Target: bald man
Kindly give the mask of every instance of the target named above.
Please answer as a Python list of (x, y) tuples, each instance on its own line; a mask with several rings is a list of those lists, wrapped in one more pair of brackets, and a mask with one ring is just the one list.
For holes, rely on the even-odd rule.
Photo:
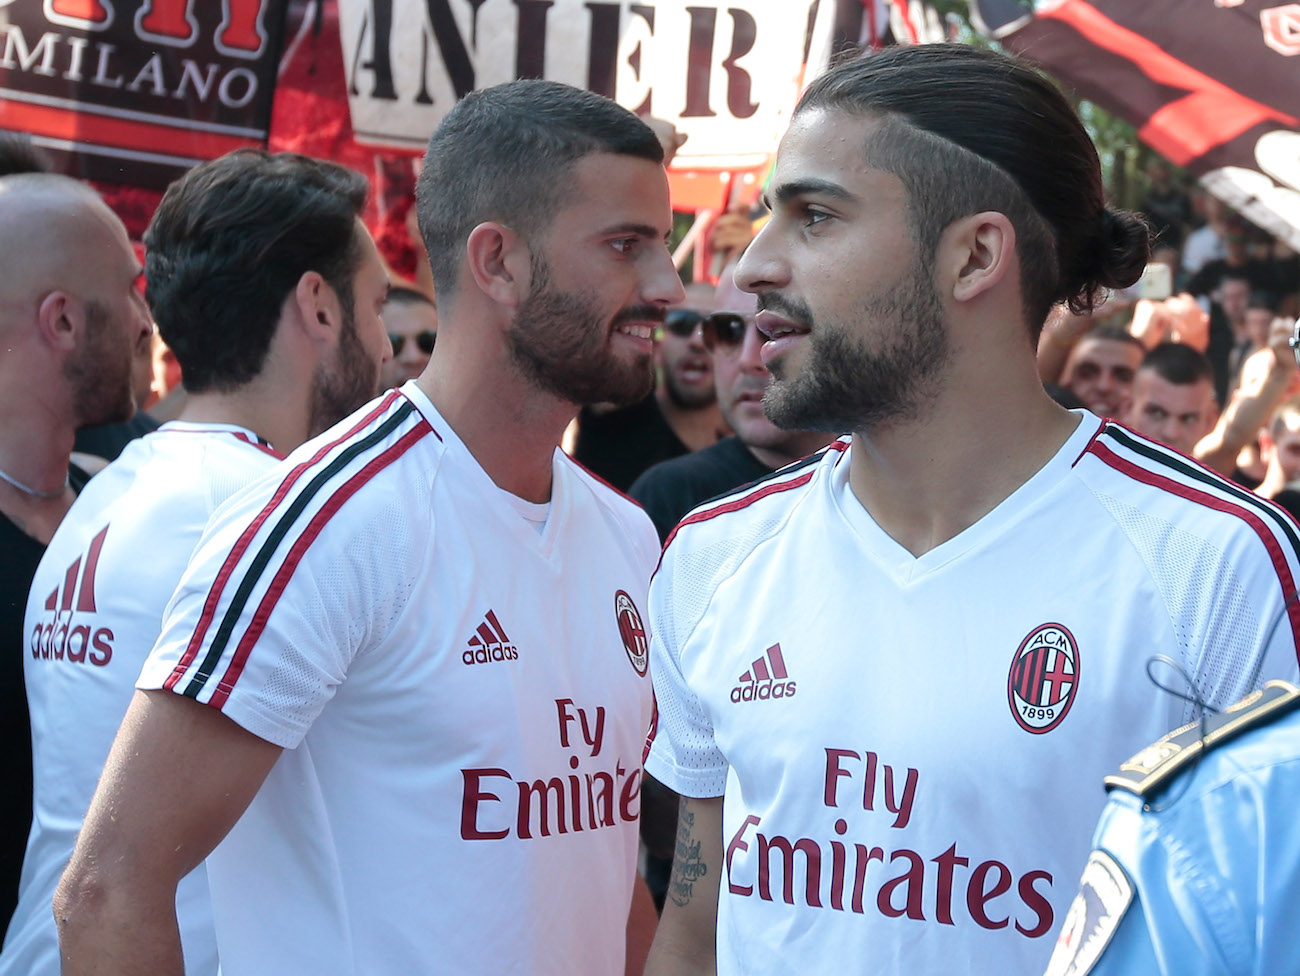
[(93, 191), (73, 179), (49, 174), (22, 174), (0, 178), (0, 383), (0, 779), (7, 797), (0, 807), (0, 929), (6, 928), (14, 907), (31, 808), (31, 754), (23, 672), (22, 622), (28, 587), (45, 548), (87, 476), (69, 465), (75, 431), (80, 426), (129, 420), (135, 410), (132, 386), (133, 349), (150, 338), (153, 325), (135, 283), (141, 271), (121, 222)]

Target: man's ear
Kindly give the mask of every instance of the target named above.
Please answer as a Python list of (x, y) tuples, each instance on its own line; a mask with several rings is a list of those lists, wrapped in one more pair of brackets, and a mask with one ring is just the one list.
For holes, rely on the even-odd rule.
[(38, 329), (43, 341), (65, 352), (70, 352), (86, 340), (86, 325), (85, 302), (58, 289), (46, 295), (37, 305), (37, 319)]
[(328, 341), (332, 335), (336, 340), (341, 332), (342, 318), (342, 309), (337, 295), (322, 275), (315, 271), (307, 271), (300, 277), (291, 297), (301, 326), (308, 337), (314, 341)]
[(959, 302), (970, 301), (989, 292), (1012, 274), (1018, 273), (1015, 230), (1008, 218), (1000, 212), (985, 211), (955, 220), (944, 232), (939, 243), (938, 267), (946, 276), (952, 298)]
[(517, 233), (505, 225), (489, 221), (477, 225), (468, 236), (465, 253), (466, 269), (480, 291), (495, 303), (514, 309), (526, 297), (531, 286), (531, 256), (528, 246)]

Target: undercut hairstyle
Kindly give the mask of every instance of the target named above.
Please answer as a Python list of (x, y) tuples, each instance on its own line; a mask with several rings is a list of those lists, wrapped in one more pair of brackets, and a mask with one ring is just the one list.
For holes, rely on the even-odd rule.
[(22, 174), (41, 173), (49, 173), (53, 168), (48, 156), (33, 144), (30, 136), (26, 133), (0, 130), (0, 177)]
[(528, 241), (534, 241), (577, 191), (569, 171), (581, 158), (598, 153), (626, 155), (662, 164), (664, 151), (653, 131), (634, 114), (605, 97), (555, 82), (536, 80), (520, 80), (469, 93), (450, 112), (431, 136), (416, 190), (418, 224), (429, 258), (437, 294), (448, 297), (454, 293), (468, 235), (478, 224), (491, 220), (509, 227)]
[(389, 290), (385, 300), (385, 304), (410, 305), (426, 304), (436, 308), (436, 301), (424, 292), (406, 286), (394, 285)]
[(1032, 337), (1038, 335), (1052, 306), (1063, 303), (1076, 313), (1089, 312), (1108, 290), (1136, 283), (1149, 258), (1149, 231), (1139, 215), (1107, 208), (1097, 152), (1069, 102), (1045, 76), (1020, 61), (994, 52), (953, 43), (891, 48), (841, 65), (815, 79), (798, 102), (795, 115), (819, 109), (877, 118), (882, 122), (864, 148), (869, 165), (895, 174), (908, 190), (908, 219), (923, 260), (932, 257), (943, 232), (954, 220), (986, 210), (1003, 213), (1016, 230), (1024, 313)]
[(1209, 359), (1202, 353), (1187, 344), (1175, 342), (1163, 342), (1149, 350), (1138, 369), (1151, 371), (1164, 380), (1175, 385), (1191, 385), (1203, 381), (1213, 387), (1215, 380), (1214, 369)]
[(335, 164), (294, 154), (274, 154), (251, 149), (239, 150), (195, 167), (168, 188), (145, 234), (146, 297), (162, 337), (178, 359), (185, 388), (190, 392), (229, 392), (251, 381), (261, 372), (285, 302), (306, 272), (317, 271), (336, 293), (346, 316), (352, 312), (352, 282), (361, 254), (356, 222), (364, 206), (368, 186), (362, 175)]

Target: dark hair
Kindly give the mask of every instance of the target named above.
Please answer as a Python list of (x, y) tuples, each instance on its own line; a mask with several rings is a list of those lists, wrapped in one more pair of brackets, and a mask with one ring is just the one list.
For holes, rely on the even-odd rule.
[(425, 293), (416, 289), (400, 285), (394, 285), (389, 288), (385, 301), (385, 305), (390, 303), (404, 305), (426, 304), (432, 307), (437, 307), (434, 299)]
[(26, 133), (0, 130), (0, 177), (28, 173), (47, 173), (51, 171), (52, 165), (47, 155), (34, 145), (30, 136)]
[(909, 220), (924, 258), (932, 255), (942, 233), (954, 220), (987, 209), (1004, 213), (1016, 229), (1025, 315), (1032, 334), (1037, 335), (1052, 305), (1064, 302), (1076, 313), (1089, 311), (1107, 288), (1125, 287), (1137, 281), (1149, 257), (1149, 232), (1139, 215), (1107, 208), (1096, 150), (1068, 101), (1045, 76), (1018, 60), (986, 50), (951, 43), (892, 48), (836, 67), (814, 80), (801, 98), (795, 114), (819, 108), (880, 117), (884, 122), (864, 149), (872, 165), (897, 175), (908, 191)]
[(534, 239), (575, 190), (567, 172), (580, 158), (597, 153), (629, 155), (661, 164), (664, 151), (653, 131), (629, 111), (603, 96), (555, 82), (522, 79), (467, 94), (446, 117), (431, 136), (416, 188), (418, 224), (429, 258), (437, 294), (453, 295), (466, 241), (472, 228), (489, 219), (507, 225), (527, 239)]
[(1189, 345), (1176, 342), (1164, 342), (1157, 345), (1146, 354), (1139, 368), (1152, 371), (1169, 383), (1180, 385), (1189, 385), (1204, 381), (1213, 385), (1215, 380), (1213, 366), (1206, 356)]
[(168, 188), (145, 234), (146, 297), (163, 338), (179, 362), (185, 387), (191, 392), (230, 391), (258, 376), (280, 319), (282, 306), (305, 272), (317, 271), (334, 290), (345, 310), (352, 309), (352, 280), (360, 255), (356, 223), (366, 200), (367, 184), (363, 176), (335, 164), (289, 153), (273, 155), (260, 150), (239, 150), (194, 168)]

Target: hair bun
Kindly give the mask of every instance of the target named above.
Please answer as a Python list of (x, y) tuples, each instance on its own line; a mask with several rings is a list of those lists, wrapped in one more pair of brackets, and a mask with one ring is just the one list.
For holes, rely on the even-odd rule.
[(1068, 305), (1077, 313), (1089, 311), (1097, 302), (1103, 289), (1127, 288), (1139, 279), (1150, 257), (1150, 231), (1144, 219), (1135, 213), (1104, 208), (1101, 213), (1095, 238), (1080, 249), (1077, 268), (1068, 285)]

